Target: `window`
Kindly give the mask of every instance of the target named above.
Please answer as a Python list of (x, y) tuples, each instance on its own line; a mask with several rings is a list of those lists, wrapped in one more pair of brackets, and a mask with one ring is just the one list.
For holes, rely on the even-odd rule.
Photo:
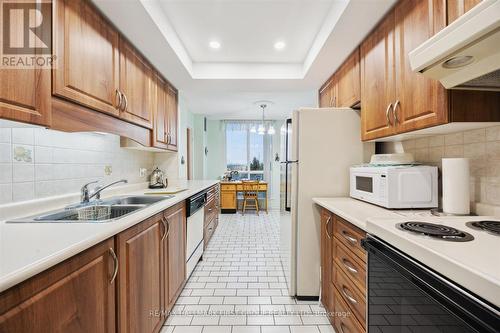
[(226, 157), (227, 169), (233, 171), (238, 171), (238, 175), (234, 175), (233, 179), (238, 180), (244, 179), (257, 180), (267, 180), (265, 167), (267, 159), (266, 154), (269, 150), (267, 147), (269, 141), (266, 135), (260, 135), (249, 131), (253, 124), (248, 122), (226, 122)]

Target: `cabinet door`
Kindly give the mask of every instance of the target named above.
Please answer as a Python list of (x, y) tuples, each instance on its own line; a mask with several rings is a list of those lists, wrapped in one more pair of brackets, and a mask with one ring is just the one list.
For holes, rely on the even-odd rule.
[(365, 40), (360, 46), (361, 68), (361, 93), (362, 109), (361, 113), (362, 129), (362, 139), (367, 140), (387, 136), (395, 133), (395, 129), (388, 113), (391, 111), (390, 106), (394, 101), (395, 97), (394, 76), (394, 13), (392, 10)]
[(125, 101), (120, 117), (128, 121), (147, 128), (152, 128), (153, 94), (153, 70), (151, 66), (132, 45), (122, 38), (120, 41), (120, 90), (123, 92)]
[(166, 272), (167, 288), (165, 288), (165, 292), (166, 306), (167, 310), (171, 310), (184, 285), (185, 279), (185, 274), (186, 256), (185, 252), (186, 226), (186, 212), (184, 203), (180, 203), (175, 206), (168, 209), (167, 210), (164, 215), (168, 225), (168, 235), (165, 249), (166, 255)]
[(236, 197), (236, 191), (221, 191), (221, 198), (220, 203), (221, 209), (235, 209), (237, 208)]
[(331, 90), (328, 82), (326, 86), (322, 87), (319, 92), (319, 106), (320, 108), (324, 108), (329, 107), (330, 103), (331, 94)]
[(337, 94), (336, 107), (350, 107), (359, 103), (361, 98), (360, 93), (360, 80), (359, 57), (359, 48), (357, 48), (349, 57), (339, 70), (336, 75), (338, 79), (337, 90)]
[(333, 263), (332, 251), (333, 231), (332, 224), (333, 226), (333, 216), (328, 210), (322, 210), (321, 217), (321, 288), (321, 300), (328, 313), (329, 312), (333, 312), (333, 295), (331, 274)]
[(471, 9), (477, 4), (482, 1), (480, 0), (447, 0), (447, 8), (448, 24), (452, 23), (454, 21), (459, 17), (464, 14)]
[(110, 253), (114, 246), (114, 239), (109, 239), (18, 285), (0, 294), (0, 332), (21, 332), (42, 333), (51, 332), (55, 333), (78, 332), (84, 333), (91, 332), (102, 333), (115, 332), (115, 284), (109, 283), (113, 273), (113, 259)]
[(155, 94), (154, 117), (154, 128), (152, 132), (152, 143), (154, 147), (161, 148), (168, 148), (167, 131), (167, 123), (168, 101), (167, 95), (166, 82), (158, 75), (156, 75), (155, 82)]
[(138, 332), (148, 333), (153, 332), (159, 332), (163, 323), (163, 317), (159, 315), (164, 306), (162, 293), (163, 283), (163, 252), (162, 237), (166, 231), (162, 221), (162, 214), (158, 214), (124, 231), (117, 236), (117, 244), (119, 263), (119, 279), (118, 283), (119, 293), (118, 331), (123, 333)]
[(393, 121), (397, 124), (398, 132), (405, 132), (413, 130), (446, 123), (448, 119), (448, 110), (445, 88), (436, 80), (427, 78), (422, 75), (411, 70), (408, 53), (427, 40), (446, 26), (446, 13), (445, 0), (401, 0), (395, 8), (395, 39), (396, 43), (395, 52), (396, 76), (396, 95)]
[(176, 90), (168, 84), (167, 95), (168, 106), (167, 113), (167, 124), (168, 146), (169, 150), (177, 151), (178, 141), (178, 95)]
[(119, 114), (117, 92), (119, 85), (119, 34), (97, 11), (88, 1), (78, 0), (62, 0), (54, 2), (55, 13), (54, 22), (54, 51), (57, 58), (57, 66), (53, 72), (53, 94), (70, 100), (96, 110), (117, 116)]

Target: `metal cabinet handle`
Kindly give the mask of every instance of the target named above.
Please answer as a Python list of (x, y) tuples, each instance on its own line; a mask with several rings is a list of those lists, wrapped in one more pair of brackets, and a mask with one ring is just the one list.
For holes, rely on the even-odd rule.
[(353, 244), (357, 244), (357, 239), (353, 237), (348, 232), (344, 230), (342, 230), (342, 234), (344, 238), (348, 240), (349, 242)]
[(165, 232), (161, 239), (162, 242), (167, 238), (170, 232), (170, 227), (169, 222), (167, 218), (162, 218), (162, 222), (165, 228)]
[(350, 291), (344, 286), (342, 286), (342, 292), (343, 294), (348, 300), (350, 302), (353, 304), (357, 304), (358, 302), (350, 293)]
[(331, 221), (331, 215), (330, 215), (327, 220), (325, 225), (325, 229), (328, 239), (331, 239), (331, 236), (328, 231), (328, 226)]
[(343, 264), (347, 269), (349, 271), (354, 274), (358, 274), (358, 270), (353, 267), (352, 263), (348, 260), (344, 258), (342, 258), (342, 262)]
[(122, 93), (123, 95), (125, 106), (124, 104), (123, 111), (127, 111), (128, 109), (128, 100), (126, 94)]
[(122, 94), (119, 89), (116, 89), (115, 92), (115, 96), (119, 97), (118, 98), (118, 102), (116, 106), (117, 109), (121, 109), (123, 101), (123, 97)]
[(392, 110), (393, 115), (394, 119), (394, 125), (396, 125), (400, 122), (399, 121), (397, 114), (397, 109), (400, 103), (399, 99), (398, 101), (397, 99)]
[(387, 124), (388, 126), (392, 126), (392, 124), (390, 118), (389, 113), (392, 107), (392, 103), (390, 103), (387, 108), (386, 110), (386, 114)]
[(118, 259), (115, 252), (114, 252), (113, 248), (109, 248), (109, 252), (113, 260), (114, 264), (114, 270), (112, 276), (110, 280), (110, 284), (113, 284), (114, 280), (115, 280), (118, 273), (119, 263)]

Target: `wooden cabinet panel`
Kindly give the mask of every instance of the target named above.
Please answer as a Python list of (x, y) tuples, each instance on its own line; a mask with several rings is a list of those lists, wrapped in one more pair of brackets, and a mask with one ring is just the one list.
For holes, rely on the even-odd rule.
[(169, 85), (167, 91), (167, 111), (166, 115), (167, 121), (168, 150), (177, 151), (178, 143), (178, 96), (177, 92), (173, 87)]
[(456, 19), (464, 14), (480, 2), (482, 0), (447, 0), (447, 12), (448, 24), (449, 24), (456, 20)]
[(366, 236), (365, 232), (346, 221), (335, 215), (334, 232), (335, 237), (351, 251), (359, 257), (362, 261), (366, 263), (367, 257), (366, 252), (361, 245), (361, 240)]
[(52, 332), (56, 333), (77, 332), (85, 333), (90, 332), (115, 332), (115, 284), (109, 283), (113, 272), (113, 261), (109, 251), (114, 247), (113, 239), (109, 239), (18, 285), (0, 294), (0, 332), (24, 332), (41, 333)]
[(221, 193), (220, 204), (221, 209), (228, 209), (233, 210), (237, 208), (236, 205), (236, 191), (223, 191), (222, 189)]
[(50, 70), (46, 69), (0, 69), (0, 118), (48, 126), (51, 124), (51, 91)]
[(164, 307), (164, 299), (161, 291), (163, 286), (163, 251), (162, 236), (166, 232), (162, 222), (163, 214), (158, 214), (128, 229), (117, 236), (117, 242), (118, 256), (120, 265), (118, 282), (119, 292), (118, 331), (123, 332), (159, 332), (163, 323), (163, 316), (151, 315), (151, 311), (161, 311)]
[(391, 104), (395, 101), (394, 70), (394, 13), (392, 10), (365, 40), (360, 47), (361, 90), (362, 112), (361, 110), (362, 139), (367, 140), (390, 135), (396, 132), (389, 114), (391, 110)]
[(335, 306), (334, 304), (336, 313), (344, 313), (347, 315), (339, 315), (335, 316), (334, 320), (335, 332), (352, 333), (363, 333), (367, 331), (364, 328), (360, 323), (352, 311), (350, 311), (349, 307), (344, 300), (340, 295), (336, 288), (334, 292)]
[(96, 110), (118, 116), (119, 112), (117, 108), (118, 101), (117, 92), (119, 85), (119, 34), (97, 11), (88, 1), (78, 0), (63, 0), (54, 2), (55, 11), (54, 22), (54, 52), (57, 59), (57, 66), (53, 72), (53, 94), (70, 100)]
[(154, 121), (152, 135), (152, 144), (154, 147), (168, 149), (167, 126), (168, 100), (167, 95), (167, 83), (158, 73), (155, 77), (154, 94), (155, 98), (155, 102), (153, 110)]
[(152, 128), (153, 95), (153, 77), (154, 73), (152, 67), (132, 45), (121, 37), (120, 42), (120, 89), (124, 95), (124, 103), (120, 117), (135, 124), (149, 128)]
[(334, 107), (336, 106), (337, 98), (337, 79), (334, 74), (320, 90), (319, 95), (319, 106), (322, 108), (327, 108)]
[(331, 286), (331, 268), (333, 264), (332, 252), (333, 250), (333, 215), (327, 210), (323, 209), (321, 213), (321, 236), (320, 240), (321, 252), (321, 301), (328, 312), (333, 312), (333, 302)]
[(336, 107), (351, 107), (359, 104), (361, 99), (360, 86), (359, 50), (359, 49), (358, 47), (348, 58), (335, 75), (338, 80), (336, 91)]
[(359, 322), (364, 326), (366, 326), (366, 295), (360, 292), (355, 285), (351, 279), (335, 264), (335, 268), (332, 272), (334, 281), (334, 284), (338, 290), (341, 296), (346, 303), (352, 310)]
[(360, 291), (366, 296), (366, 264), (357, 256), (344, 245), (339, 241), (334, 241), (334, 261), (337, 266), (331, 268), (335, 269), (334, 270), (338, 267), (349, 277)]
[(427, 78), (418, 73), (414, 73), (411, 68), (408, 53), (427, 40), (446, 26), (446, 13), (445, 0), (401, 0), (395, 8), (395, 38), (396, 42), (395, 53), (396, 75), (395, 79), (396, 87), (396, 94), (393, 104), (393, 122), (399, 133), (441, 124), (448, 122), (448, 111), (446, 91), (439, 81)]
[(165, 276), (167, 281), (165, 291), (166, 309), (169, 310), (172, 308), (184, 285), (185, 279), (186, 251), (185, 247), (186, 231), (186, 211), (184, 201), (166, 210), (164, 216), (168, 225), (168, 235), (166, 239), (165, 250), (166, 265)]

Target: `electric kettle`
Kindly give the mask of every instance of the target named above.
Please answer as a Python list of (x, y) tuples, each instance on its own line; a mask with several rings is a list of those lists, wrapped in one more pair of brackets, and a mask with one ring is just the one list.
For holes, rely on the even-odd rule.
[(167, 180), (164, 175), (163, 171), (161, 171), (157, 166), (152, 172), (150, 176), (150, 179), (149, 188), (154, 189), (167, 187)]

